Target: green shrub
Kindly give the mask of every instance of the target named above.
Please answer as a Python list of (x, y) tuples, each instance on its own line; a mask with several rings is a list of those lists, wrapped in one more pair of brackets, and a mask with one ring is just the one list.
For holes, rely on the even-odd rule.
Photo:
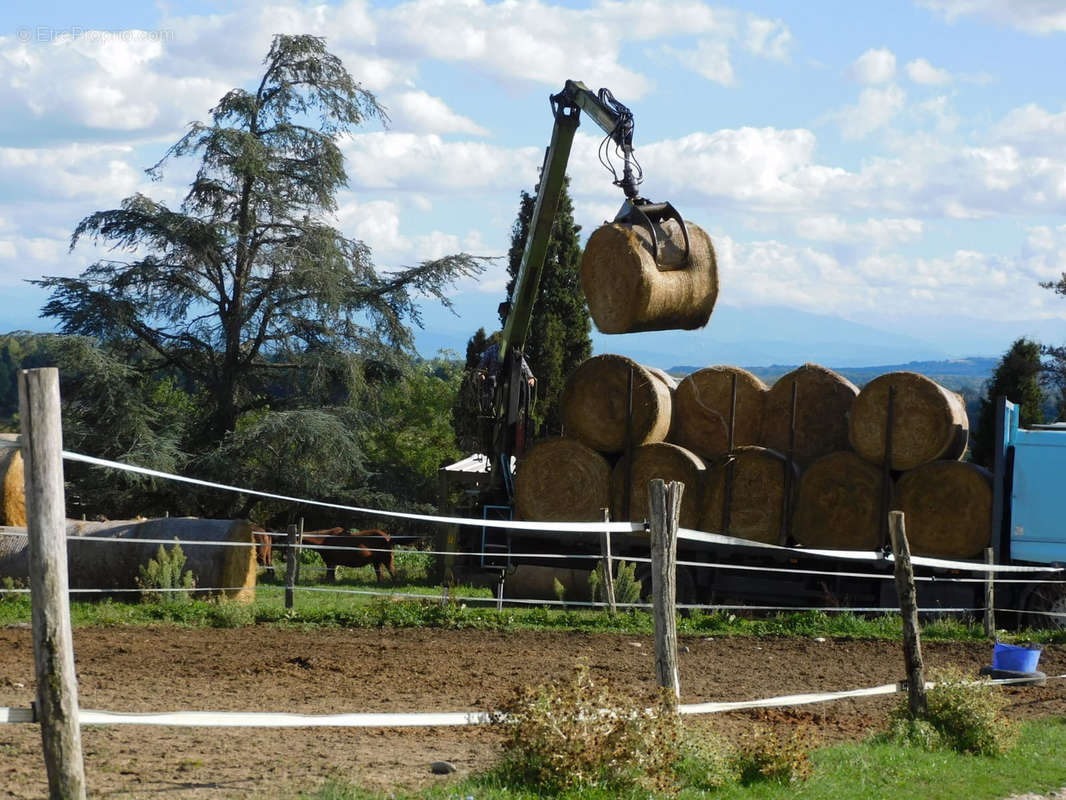
[(427, 581), (434, 564), (434, 556), (430, 553), (422, 550), (397, 547), (394, 552), (394, 565), (396, 572), (396, 582), (401, 584), (418, 583)]
[(139, 567), (139, 576), (136, 581), (139, 588), (143, 590), (141, 594), (142, 602), (169, 604), (186, 602), (190, 601), (190, 591), (195, 588), (195, 577), (191, 571), (182, 572), (186, 558), (177, 540), (169, 552), (160, 544), (155, 560), (150, 558), (148, 563)]
[(993, 756), (1007, 752), (1015, 743), (1018, 731), (1017, 725), (1002, 714), (1002, 710), (1007, 701), (996, 687), (984, 681), (976, 681), (966, 676), (956, 668), (946, 668), (932, 672), (934, 684), (927, 692), (927, 713), (917, 720), (911, 717), (907, 699), (902, 698), (896, 708), (890, 713), (888, 738), (893, 741), (931, 749), (945, 748), (964, 753)]
[(660, 790), (673, 785), (681, 721), (665, 701), (656, 713), (643, 713), (640, 704), (616, 695), (592, 678), (587, 663), (581, 663), (570, 683), (554, 684), (521, 691), (505, 709), (509, 735), (504, 745), (504, 758), (500, 768), (501, 775), (509, 784), (527, 786), (542, 792), (556, 793), (578, 787), (610, 787), (616, 789), (641, 786)]
[(730, 757), (730, 765), (737, 780), (744, 784), (766, 781), (788, 784), (806, 780), (811, 775), (811, 764), (808, 753), (810, 747), (807, 733), (801, 729), (790, 734), (788, 738), (782, 738), (774, 729), (763, 727), (754, 727), (737, 743)]

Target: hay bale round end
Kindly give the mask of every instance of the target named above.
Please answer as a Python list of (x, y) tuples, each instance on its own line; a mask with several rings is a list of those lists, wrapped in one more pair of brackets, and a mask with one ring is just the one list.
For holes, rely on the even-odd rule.
[[(632, 446), (664, 441), (670, 429), (672, 401), (668, 384), (631, 359), (620, 355), (604, 354), (587, 359), (572, 372), (565, 384), (561, 401), (565, 434), (602, 453), (619, 453), (625, 446), (627, 424), (631, 424)], [(633, 410), (631, 423), (626, 415), (630, 369), (633, 374)]]
[(519, 519), (549, 521), (597, 521), (603, 519), (603, 509), (610, 507), (610, 466), (604, 456), (574, 439), (559, 438), (543, 440), (534, 445), (518, 464), (515, 480), (516, 511)]
[(850, 449), (848, 422), (850, 410), (860, 390), (853, 383), (830, 369), (814, 364), (808, 363), (780, 377), (766, 393), (761, 430), (761, 441), (764, 446), (786, 455), (790, 446), (793, 384), (796, 388), (796, 412), (793, 458), (802, 470), (821, 457), (830, 453)]
[(890, 387), (894, 389), (891, 469), (906, 472), (931, 461), (946, 459), (958, 459), (964, 454), (968, 437), (969, 423), (963, 398), (924, 376), (915, 372), (900, 371), (883, 374), (863, 387), (852, 406), (849, 429), (849, 440), (856, 453), (871, 463), (880, 464), (884, 461)]
[(713, 458), (728, 453), (732, 382), (735, 376), (737, 385), (734, 427), (734, 447), (758, 445), (765, 400), (768, 389), (765, 383), (752, 373), (739, 367), (721, 365), (706, 367), (692, 372), (680, 382), (674, 394), (673, 427), (671, 431), (671, 441), (688, 449), (704, 458)]
[(615, 465), (611, 476), (612, 494), (612, 519), (643, 521), (647, 516), (647, 486), (652, 479), (659, 478), (667, 482), (676, 481), (684, 483), (679, 524), (683, 527), (696, 528), (700, 520), (705, 466), (703, 460), (693, 453), (680, 446), (662, 442), (637, 447), (633, 452), (630, 477), (629, 514), (625, 515), (626, 458), (621, 458)]
[[(27, 526), (25, 488), (24, 463), (19, 448), (0, 446), (0, 525), (22, 527)], [(21, 440), (17, 434), (0, 434), (0, 440), (13, 443)]]
[(827, 455), (813, 463), (802, 475), (792, 526), (792, 537), (801, 545), (814, 548), (872, 550), (880, 546), (883, 471), (848, 450)]
[(907, 537), (912, 553), (923, 556), (967, 558), (977, 556), (990, 544), (992, 528), (993, 479), (990, 471), (971, 463), (952, 461), (935, 461), (921, 466), (902, 475), (896, 484), (897, 507), (904, 512)]
[[(753, 541), (776, 544), (780, 540), (785, 499), (787, 461), (781, 454), (763, 447), (748, 446), (737, 449), (732, 456), (732, 484), (729, 529), (725, 531), (724, 522), (727, 475), (730, 457), (724, 456), (707, 465), (700, 528), (706, 531), (718, 531)], [(793, 463), (789, 491), (794, 501), (799, 484), (799, 471)]]
[(655, 227), (662, 251), (662, 263), (657, 264), (650, 234), (644, 226), (616, 223), (603, 225), (591, 234), (585, 249), (580, 268), (581, 282), (593, 320), (600, 331), (609, 334), (672, 329), (696, 329), (706, 325), (715, 304), (718, 292), (717, 265), (712, 240), (697, 224), (686, 222), (689, 235), (689, 263), (683, 266), (684, 240), (681, 227), (673, 219)]

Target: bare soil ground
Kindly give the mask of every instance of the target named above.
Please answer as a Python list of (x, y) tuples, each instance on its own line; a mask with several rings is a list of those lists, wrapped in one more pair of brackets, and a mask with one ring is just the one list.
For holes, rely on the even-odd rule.
[[(295, 630), (261, 627), (228, 630), (159, 628), (79, 628), (74, 632), (81, 707), (113, 711), (233, 710), (313, 713), (492, 710), (520, 687), (569, 678), (580, 659), (586, 659), (594, 675), (637, 698), (649, 701), (655, 694), (653, 644), (648, 637), (525, 632), (497, 633), (426, 630)], [(431, 775), (429, 765), (438, 759), (455, 763), (459, 777), (489, 767), (500, 754), (500, 732), (486, 728), (358, 729), (227, 729), (95, 725), (82, 730), (89, 796), (123, 798), (287, 797), (334, 777), (384, 790), (456, 779)], [(860, 688), (900, 680), (904, 673), (901, 648), (893, 643), (847, 640), (684, 638), (680, 662), (682, 703), (751, 699), (801, 692)], [(894, 698), (882, 697), (706, 717), (699, 721), (729, 736), (757, 721), (778, 726), (805, 726), (818, 743), (858, 739), (877, 731)], [(47, 785), (37, 724), (0, 724), (0, 794), (15, 798), (47, 797)], [(27, 627), (0, 629), (0, 706), (28, 707), (34, 696), (32, 641)], [(1066, 714), (1066, 680), (1040, 687), (1008, 688), (1010, 716), (1024, 718)], [(991, 662), (992, 645), (923, 643), (927, 667), (954, 665), (973, 671)], [(1039, 667), (1049, 675), (1066, 674), (1066, 647), (1050, 646), (1043, 653)]]

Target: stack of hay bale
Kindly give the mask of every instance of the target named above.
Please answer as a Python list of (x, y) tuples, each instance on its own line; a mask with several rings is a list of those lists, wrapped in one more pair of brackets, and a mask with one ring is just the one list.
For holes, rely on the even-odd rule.
[[(862, 390), (829, 369), (808, 363), (779, 378), (771, 388), (745, 369), (716, 365), (695, 371), (678, 383), (668, 375), (615, 354), (589, 358), (570, 375), (562, 400), (565, 436), (537, 443), (519, 465), (515, 483), (517, 513), (523, 520), (596, 521), (608, 507), (613, 519), (644, 519), (647, 482), (653, 477), (685, 483), (680, 525), (771, 543), (789, 540), (806, 547), (873, 549), (882, 544), (883, 518), (892, 507), (905, 511), (914, 554), (961, 557), (976, 556), (989, 542), (991, 531), (992, 478), (984, 469), (959, 461), (967, 448), (968, 424), (962, 398), (917, 373), (895, 372), (880, 376)], [(889, 388), (893, 390), (891, 458), (886, 470)], [(626, 409), (629, 402), (634, 411), (627, 427)]]

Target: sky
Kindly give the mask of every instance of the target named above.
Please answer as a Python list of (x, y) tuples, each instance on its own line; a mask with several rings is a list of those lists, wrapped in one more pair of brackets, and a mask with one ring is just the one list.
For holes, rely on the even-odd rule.
[[(1066, 4), (1053, 0), (885, 0), (875, 3), (767, 0), (743, 3), (509, 0), (396, 0), (317, 3), (116, 2), (95, 4), (6, 1), (0, 10), (0, 330), (49, 330), (53, 322), (37, 315), (48, 296), (27, 280), (78, 274), (93, 261), (114, 254), (69, 242), (78, 221), (139, 191), (177, 207), (197, 164), (190, 159), (169, 162), (162, 182), (144, 174), (195, 120), (207, 121), (216, 101), (233, 86), (253, 86), (274, 33), (321, 34), (357, 80), (387, 107), (391, 122), (359, 127), (341, 141), (349, 177), (333, 221), (345, 234), (366, 241), (381, 272), (459, 251), (486, 256), (505, 255), (522, 190), (532, 191), (553, 124), (547, 98), (572, 79), (609, 90), (634, 112), (636, 154), (646, 174), (641, 193), (653, 201), (668, 201), (713, 237), (721, 290), (711, 323), (701, 331), (594, 336), (596, 352), (618, 352), (657, 366), (813, 362), (849, 366), (1001, 354), (1021, 335), (1052, 345), (1066, 345), (1066, 298), (1039, 286), (1066, 271)], [(482, 275), (456, 285), (453, 313), (427, 302), (417, 343), (425, 356), (444, 348), (461, 353), (476, 328), (494, 329), (507, 276), (499, 261)], [(582, 238), (615, 214), (623, 198), (596, 156), (603, 132), (587, 117), (579, 129), (567, 171)]]

